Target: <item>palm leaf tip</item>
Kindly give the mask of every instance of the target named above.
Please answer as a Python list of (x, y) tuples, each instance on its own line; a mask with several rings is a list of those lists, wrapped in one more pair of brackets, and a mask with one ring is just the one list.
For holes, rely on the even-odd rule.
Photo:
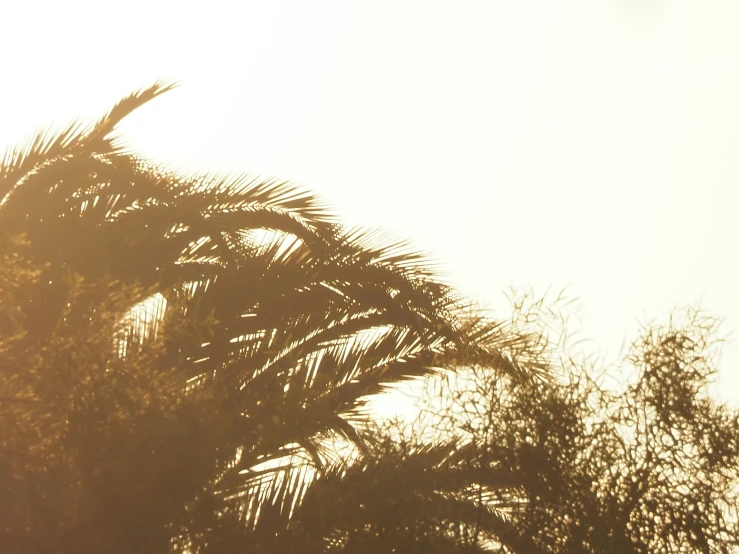
[(110, 111), (96, 123), (89, 136), (100, 139), (105, 139), (123, 119), (142, 106), (161, 95), (172, 90), (177, 87), (181, 83), (173, 81), (159, 80), (152, 85), (146, 88), (133, 92), (116, 103)]
[(7, 197), (12, 191), (25, 177), (47, 164), (66, 156), (83, 152), (90, 154), (109, 154), (120, 153), (122, 147), (108, 138), (122, 119), (138, 108), (162, 94), (178, 86), (175, 82), (158, 81), (151, 86), (133, 93), (122, 99), (102, 118), (92, 126), (88, 126), (77, 120), (57, 132), (50, 129), (39, 131), (26, 145), (8, 150), (0, 159), (0, 207), (4, 204)]

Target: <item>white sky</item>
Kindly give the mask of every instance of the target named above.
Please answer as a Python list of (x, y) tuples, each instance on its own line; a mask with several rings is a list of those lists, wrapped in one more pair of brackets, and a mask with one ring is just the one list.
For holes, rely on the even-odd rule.
[[(126, 94), (164, 77), (182, 81), (182, 86), (141, 110), (122, 127), (131, 145), (150, 158), (188, 169), (245, 171), (293, 180), (325, 196), (348, 222), (388, 227), (436, 256), (462, 290), (498, 307), (505, 303), (501, 291), (511, 285), (532, 285), (537, 292), (565, 287), (580, 300), (584, 336), (594, 340), (587, 346), (613, 359), (625, 337), (634, 338), (640, 320), (665, 320), (674, 307), (695, 303), (726, 319), (724, 330), (739, 333), (739, 266), (736, 260), (739, 154), (739, 2), (731, 0), (370, 1), (186, 1), (128, 0), (124, 2), (27, 0), (4, 6), (0, 50), (4, 53), (0, 102), (0, 146), (16, 144), (40, 126), (65, 123), (78, 116), (95, 118)], [(732, 346), (724, 353), (719, 394), (739, 399), (739, 348)]]

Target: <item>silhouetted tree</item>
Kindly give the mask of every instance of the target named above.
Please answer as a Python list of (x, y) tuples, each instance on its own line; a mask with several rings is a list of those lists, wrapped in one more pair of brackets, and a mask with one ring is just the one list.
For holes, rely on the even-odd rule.
[[(7, 154), (0, 165), (0, 229), (6, 247), (1, 285), (3, 318), (0, 437), (3, 509), (0, 524), (0, 549), (4, 552), (229, 552), (239, 543), (249, 551), (340, 550), (357, 541), (340, 534), (358, 530), (325, 518), (321, 527), (300, 524), (347, 501), (337, 483), (355, 486), (378, 460), (371, 457), (365, 428), (371, 419), (364, 400), (394, 383), (474, 360), (521, 379), (529, 373), (497, 350), (498, 326), (484, 320), (469, 328), (462, 316), (465, 305), (452, 290), (435, 278), (433, 266), (422, 255), (380, 233), (342, 227), (317, 199), (289, 184), (240, 176), (185, 175), (163, 170), (132, 154), (113, 135), (116, 124), (133, 110), (172, 87), (157, 85), (125, 98), (92, 127), (76, 123), (56, 134), (42, 132), (26, 145)], [(336, 442), (356, 449), (355, 464), (337, 456)]]
[[(0, 551), (11, 553), (271, 553), (684, 552), (722, 553), (736, 550), (739, 419), (735, 412), (712, 401), (704, 390), (713, 373), (713, 322), (694, 316), (687, 325), (648, 329), (628, 357), (638, 376), (620, 392), (603, 389), (583, 364), (555, 363), (540, 332), (527, 330), (516, 317), (503, 325), (479, 313), (436, 277), (433, 264), (406, 244), (376, 232), (344, 228), (319, 200), (288, 183), (222, 175), (186, 175), (162, 169), (131, 153), (112, 135), (121, 118), (172, 87), (158, 85), (127, 97), (94, 126), (75, 124), (58, 133), (43, 133), (3, 158), (0, 168), (0, 520)], [(409, 439), (376, 421), (366, 399), (402, 381), (448, 375), (449, 391), (435, 399), (427, 395), (428, 409), (414, 423), (425, 432)]]
[[(560, 367), (560, 380), (514, 380), (485, 368), (474, 368), (463, 377), (457, 374), (454, 386), (443, 388), (446, 401), (429, 404), (425, 418), (435, 424), (438, 436), (455, 436), (493, 471), (514, 476), (518, 487), (497, 491), (507, 498), (519, 501), (509, 513), (519, 532), (527, 536), (540, 551), (556, 553), (629, 553), (674, 552), (729, 553), (739, 551), (739, 412), (712, 400), (707, 389), (716, 371), (717, 337), (715, 320), (690, 309), (664, 327), (651, 325), (635, 343), (625, 361), (626, 375), (634, 375), (619, 391), (603, 387), (603, 379), (594, 379), (595, 369), (582, 362), (549, 363)], [(529, 552), (508, 545), (507, 552)]]

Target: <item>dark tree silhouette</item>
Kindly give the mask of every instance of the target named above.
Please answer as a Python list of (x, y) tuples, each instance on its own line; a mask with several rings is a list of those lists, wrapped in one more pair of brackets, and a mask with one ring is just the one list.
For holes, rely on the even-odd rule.
[[(379, 233), (344, 227), (319, 199), (288, 183), (244, 176), (179, 174), (156, 166), (127, 150), (113, 132), (122, 118), (172, 87), (161, 83), (126, 98), (94, 125), (74, 124), (58, 133), (43, 133), (5, 156), (0, 167), (0, 547), (1, 553), (275, 553), (680, 552), (725, 553), (737, 551), (738, 413), (711, 401), (704, 390), (715, 370), (711, 357), (712, 321), (695, 316), (687, 325), (648, 329), (628, 360), (639, 376), (618, 394), (600, 388), (583, 365), (554, 363), (538, 331), (529, 331), (515, 319), (503, 325), (483, 315), (436, 277), (434, 264), (407, 244)], [(428, 401), (431, 408), (414, 423), (426, 432), (410, 440), (377, 421), (366, 401), (397, 383), (452, 375), (450, 393)]]
[(635, 376), (618, 390), (601, 386), (608, 372), (594, 380), (595, 369), (584, 362), (565, 361), (560, 380), (516, 381), (482, 367), (467, 372), (464, 385), (446, 389), (446, 402), (433, 404), (425, 415), (436, 422), (438, 436), (455, 435), (496, 471), (516, 476), (517, 488), (500, 491), (519, 502), (511, 514), (520, 533), (530, 538), (539, 551), (558, 553), (672, 552), (730, 553), (739, 551), (739, 412), (712, 400), (707, 389), (716, 373), (718, 348), (717, 321), (692, 309), (676, 315), (667, 326), (647, 326), (625, 360), (626, 372)]
[(406, 244), (375, 232), (344, 228), (319, 200), (287, 183), (240, 176), (184, 175), (162, 170), (126, 150), (113, 131), (124, 116), (172, 87), (159, 84), (125, 98), (92, 127), (76, 123), (58, 133), (40, 133), (30, 143), (6, 155), (0, 168), (0, 228), (4, 240), (3, 309), (2, 429), (4, 508), (0, 545), (4, 552), (162, 552), (167, 551), (214, 552), (236, 541), (255, 551), (272, 549), (277, 536), (285, 553), (293, 536), (295, 548), (323, 550), (337, 538), (329, 522), (307, 544), (299, 532), (301, 515), (329, 509), (341, 494), (331, 483), (356, 482), (364, 473), (336, 457), (335, 442), (354, 446), (361, 464), (372, 464), (364, 431), (371, 418), (364, 400), (398, 382), (469, 362), (492, 365), (518, 379), (529, 374), (495, 346), (503, 335), (497, 325), (481, 319), (471, 326), (463, 317), (465, 302), (435, 277), (433, 264)]

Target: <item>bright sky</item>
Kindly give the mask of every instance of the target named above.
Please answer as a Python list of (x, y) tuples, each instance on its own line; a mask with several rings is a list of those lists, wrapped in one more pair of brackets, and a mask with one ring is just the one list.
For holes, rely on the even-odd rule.
[(325, 196), (348, 222), (391, 228), (441, 260), (449, 277), (468, 293), (497, 307), (505, 304), (501, 291), (512, 285), (532, 285), (537, 292), (565, 287), (581, 300), (582, 336), (593, 339), (587, 346), (613, 360), (625, 337), (633, 338), (642, 320), (665, 320), (674, 307), (697, 303), (725, 319), (724, 331), (734, 331), (734, 345), (724, 351), (719, 394), (739, 400), (739, 263), (735, 260), (739, 198), (739, 3), (735, 0), (643, 0), (317, 1), (184, 1), (130, 0), (123, 2), (29, 0), (4, 6), (0, 51), (4, 53), (0, 108), (0, 146), (16, 144), (40, 126), (65, 123), (79, 116), (95, 118), (125, 94), (167, 77), (183, 84), (127, 120), (123, 130), (133, 147), (153, 159), (188, 169), (245, 171), (293, 180)]

